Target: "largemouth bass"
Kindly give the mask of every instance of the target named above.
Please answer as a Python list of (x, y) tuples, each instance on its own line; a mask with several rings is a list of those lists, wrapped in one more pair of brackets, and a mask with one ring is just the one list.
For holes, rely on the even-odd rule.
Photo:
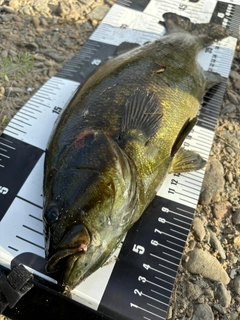
[(60, 119), (52, 135), (46, 151), (44, 181), (44, 208), (43, 213), (46, 255), (46, 268), (48, 272), (62, 271), (62, 283), (65, 288), (70, 290), (101, 266), (115, 249), (125, 234), (140, 217), (153, 198), (168, 172), (185, 172), (202, 168), (206, 162), (196, 153), (182, 148), (182, 143), (196, 123), (200, 104), (207, 90), (222, 80), (219, 74), (203, 71), (196, 60), (196, 55), (201, 48), (208, 45), (216, 39), (220, 39), (229, 35), (230, 31), (213, 24), (194, 24), (187, 18), (167, 12), (164, 16), (167, 34), (156, 41), (134, 49), (107, 62), (96, 70), (81, 86)]

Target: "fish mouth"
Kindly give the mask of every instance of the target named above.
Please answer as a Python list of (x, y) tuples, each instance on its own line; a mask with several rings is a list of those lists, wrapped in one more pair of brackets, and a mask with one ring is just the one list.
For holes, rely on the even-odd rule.
[(45, 267), (47, 273), (54, 273), (58, 271), (62, 266), (61, 262), (65, 261), (69, 256), (84, 254), (87, 250), (87, 248), (91, 241), (89, 233), (87, 229), (84, 225), (75, 225), (67, 233), (60, 242), (56, 248), (54, 253), (48, 260)]

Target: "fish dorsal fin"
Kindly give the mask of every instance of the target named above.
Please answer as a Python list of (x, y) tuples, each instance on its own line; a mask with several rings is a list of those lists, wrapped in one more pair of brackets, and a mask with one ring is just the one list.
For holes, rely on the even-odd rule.
[(155, 135), (159, 128), (162, 115), (162, 107), (155, 93), (144, 90), (137, 89), (130, 95), (125, 104), (122, 119), (119, 138), (120, 142), (124, 140), (126, 136), (133, 136), (137, 138), (137, 136), (146, 143), (151, 137)]
[(172, 147), (171, 153), (171, 157), (173, 157), (177, 152), (180, 148), (183, 142), (192, 129), (195, 125), (197, 123), (198, 119), (199, 118), (195, 117), (194, 118), (190, 120), (190, 119), (187, 120), (182, 127)]

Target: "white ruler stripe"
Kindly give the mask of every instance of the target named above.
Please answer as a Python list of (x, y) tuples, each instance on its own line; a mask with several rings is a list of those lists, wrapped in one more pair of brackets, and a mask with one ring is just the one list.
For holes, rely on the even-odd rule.
[[(56, 120), (58, 116), (67, 105), (78, 87), (79, 83), (70, 80), (53, 77), (37, 91), (37, 93), (27, 102), (10, 122), (4, 131), (9, 136), (20, 139), (25, 142), (41, 149), (45, 150), (48, 139), (51, 132), (53, 124)], [(24, 115), (27, 122), (23, 122), (20, 118)]]

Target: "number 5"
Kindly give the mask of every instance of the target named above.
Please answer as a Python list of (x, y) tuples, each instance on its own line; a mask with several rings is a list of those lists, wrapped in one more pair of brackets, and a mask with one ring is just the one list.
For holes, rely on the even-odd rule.
[(145, 248), (143, 246), (134, 244), (132, 251), (133, 251), (139, 254), (143, 254), (145, 252)]

